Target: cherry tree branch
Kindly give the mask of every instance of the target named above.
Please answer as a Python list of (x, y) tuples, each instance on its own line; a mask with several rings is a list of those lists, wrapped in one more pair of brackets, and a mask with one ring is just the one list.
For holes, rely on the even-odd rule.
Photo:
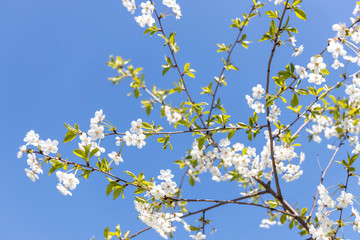
[[(206, 132), (218, 132), (232, 130), (236, 130), (245, 129), (242, 127), (219, 127), (217, 128), (201, 128), (188, 130), (180, 131), (174, 131), (160, 132), (154, 131), (156, 132), (144, 132), (144, 135), (167, 135), (180, 134), (187, 133)], [(120, 132), (115, 131), (111, 133), (106, 133), (105, 136), (116, 135), (126, 135), (126, 133)], [(257, 126), (256, 126), (251, 127), (257, 129), (261, 129), (268, 126), (264, 125), (259, 125)]]
[[(278, 44), (278, 40), (280, 35), (283, 20), (286, 12), (288, 8), (288, 4), (289, 0), (285, 1), (285, 6), (280, 19), (275, 37), (274, 42), (268, 62), (267, 72), (266, 85), (266, 95), (267, 97), (269, 93), (270, 79), (270, 74), (272, 61), (275, 53), (276, 48)], [(271, 125), (270, 121), (268, 119), (270, 112), (270, 106), (268, 106), (266, 110), (267, 122), (267, 126), (269, 134), (270, 147), (270, 151), (272, 163), (273, 173), (274, 175), (277, 192), (277, 193), (281, 199), (282, 197), (281, 190), (277, 172), (274, 153), (274, 142), (272, 134)]]

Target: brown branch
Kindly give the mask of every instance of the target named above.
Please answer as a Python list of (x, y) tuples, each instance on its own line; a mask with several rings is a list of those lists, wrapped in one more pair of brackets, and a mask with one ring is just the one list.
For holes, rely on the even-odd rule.
[[(219, 131), (236, 130), (245, 129), (242, 127), (221, 127), (217, 128), (204, 128), (194, 129), (181, 131), (177, 131), (159, 132), (144, 132), (144, 135), (169, 135), (187, 133), (206, 132), (215, 132)], [(105, 136), (118, 135), (126, 135), (126, 133), (123, 133), (115, 131), (115, 132), (105, 134)], [(266, 125), (261, 125), (257, 126), (253, 126), (252, 128), (259, 129), (266, 127)]]
[(284, 209), (286, 211), (293, 215), (293, 218), (298, 221), (300, 225), (306, 229), (308, 232), (309, 230), (309, 226), (308, 224), (297, 212), (283, 197), (278, 195), (270, 186), (270, 184), (267, 184), (260, 179), (256, 177), (254, 177), (255, 180), (264, 187), (265, 187), (266, 191), (272, 195), (273, 197), (279, 201), (281, 205)]
[(129, 235), (129, 239), (133, 238), (142, 233), (146, 231), (151, 229), (151, 227), (146, 227), (148, 228), (145, 228), (130, 236)]
[[(287, 0), (279, 22), (277, 30), (274, 41), (273, 47), (271, 51), (270, 57), (268, 61), (267, 73), (266, 84), (266, 95), (267, 97), (269, 93), (270, 79), (270, 74), (272, 61), (275, 53), (276, 48), (278, 44), (278, 40), (280, 35), (283, 20), (286, 12), (288, 8), (288, 4), (289, 0)], [(270, 120), (269, 122), (268, 118), (270, 113), (270, 109), (269, 105), (266, 109), (267, 122), (267, 126), (269, 134), (270, 147), (270, 151), (272, 163), (273, 172), (277, 191), (277, 195), (281, 198), (282, 198), (281, 190), (278, 176), (276, 166), (274, 152), (274, 143), (272, 133)]]
[[(209, 207), (193, 212), (191, 212), (183, 216), (182, 218), (188, 217), (202, 212), (205, 211), (207, 211), (215, 208), (230, 203), (224, 202), (223, 203), (219, 203)], [(238, 201), (253, 197), (259, 196), (267, 193), (267, 191), (263, 191), (261, 192), (260, 192), (252, 194), (242, 197), (231, 200), (233, 201)]]

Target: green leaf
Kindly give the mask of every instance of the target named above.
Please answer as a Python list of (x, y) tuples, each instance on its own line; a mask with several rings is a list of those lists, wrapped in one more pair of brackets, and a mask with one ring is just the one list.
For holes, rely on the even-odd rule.
[(306, 13), (302, 10), (298, 8), (294, 8), (294, 11), (297, 17), (302, 20), (306, 21), (307, 20), (306, 15)]
[(77, 150), (73, 150), (73, 153), (77, 156), (83, 159), (86, 159), (85, 152), (84, 151), (80, 149), (75, 149)]
[(277, 27), (274, 20), (272, 20), (270, 26), (270, 31), (269, 31), (271, 36), (274, 36), (277, 31)]
[(325, 68), (326, 69), (322, 69), (321, 71), (323, 74), (328, 75), (330, 74), (328, 70)]
[(108, 237), (109, 233), (109, 227), (106, 227), (104, 230), (104, 236), (107, 240), (109, 236)]
[(198, 147), (200, 151), (204, 145), (206, 141), (206, 136), (204, 136), (197, 139), (198, 143)]
[(62, 168), (64, 165), (64, 163), (58, 163), (54, 165), (50, 168), (49, 172), (49, 176), (50, 175), (55, 171), (58, 169)]
[(227, 136), (228, 139), (230, 140), (234, 135), (236, 131), (234, 130), (233, 130), (229, 132)]
[(189, 72), (185, 73), (185, 74), (192, 78), (195, 78), (195, 76), (192, 72)]
[(350, 166), (354, 163), (357, 158), (359, 154), (355, 154), (357, 155), (352, 156), (349, 161), (349, 166)]
[(135, 200), (139, 202), (144, 203), (146, 202), (146, 199), (142, 197), (135, 196)]
[(289, 227), (291, 230), (294, 226), (294, 221), (291, 221), (289, 225)]
[(106, 189), (106, 192), (107, 196), (112, 192), (116, 184), (117, 183), (114, 183), (113, 181), (109, 183)]
[(137, 179), (136, 174), (135, 176), (132, 172), (128, 171), (123, 171), (130, 176), (135, 180)]
[(80, 177), (85, 177), (83, 178), (88, 179), (91, 172), (90, 170), (83, 170), (83, 172)]
[(270, 10), (264, 13), (270, 17), (268, 18), (278, 18), (279, 16), (278, 15), (278, 11), (274, 12)]
[(90, 152), (89, 159), (100, 150), (97, 148), (94, 149)]
[(299, 103), (299, 99), (297, 94), (294, 92), (294, 93), (291, 100), (291, 105), (292, 107), (296, 107)]
[(308, 209), (307, 208), (303, 208), (301, 211), (301, 215), (304, 216), (306, 213)]
[(260, 38), (258, 42), (264, 41), (272, 39), (272, 37), (270, 35), (264, 34), (261, 39)]
[(151, 125), (150, 124), (146, 122), (142, 122), (142, 127), (146, 129), (152, 129)]
[(191, 186), (194, 186), (195, 184), (194, 178), (191, 176), (189, 178), (189, 182)]
[(75, 132), (71, 131), (70, 131), (68, 132), (67, 132), (63, 141), (63, 143), (69, 142), (73, 140), (77, 135)]
[(113, 200), (114, 200), (119, 197), (122, 191), (123, 191), (123, 187), (121, 186), (116, 186), (113, 193)]
[(240, 122), (236, 124), (237, 126), (243, 129), (247, 129), (249, 127), (244, 123)]
[(269, 98), (271, 99), (267, 100), (265, 107), (266, 108), (267, 108), (273, 104), (274, 100), (274, 98)]
[(142, 188), (138, 188), (135, 190), (135, 194), (138, 194), (146, 192), (146, 190)]
[(187, 72), (190, 70), (190, 63), (186, 63), (184, 67), (184, 71)]
[(280, 218), (280, 221), (283, 225), (285, 223), (287, 218), (285, 214), (282, 214)]

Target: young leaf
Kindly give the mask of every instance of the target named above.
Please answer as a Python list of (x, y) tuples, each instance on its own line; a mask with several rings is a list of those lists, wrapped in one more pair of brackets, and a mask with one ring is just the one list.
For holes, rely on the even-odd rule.
[(306, 21), (307, 20), (306, 17), (306, 13), (302, 10), (298, 8), (294, 8), (294, 11), (297, 17), (302, 20)]

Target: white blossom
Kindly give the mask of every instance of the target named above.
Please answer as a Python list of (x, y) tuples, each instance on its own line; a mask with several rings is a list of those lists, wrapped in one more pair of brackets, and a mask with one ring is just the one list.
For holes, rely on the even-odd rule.
[(295, 71), (299, 76), (301, 79), (304, 79), (308, 77), (308, 74), (305, 68), (298, 65), (295, 65)]
[(61, 193), (65, 196), (69, 195), (72, 196), (72, 193), (64, 186), (60, 183), (58, 183), (57, 188), (60, 192)]
[(38, 179), (40, 178), (38, 176), (35, 172), (35, 171), (30, 170), (26, 168), (25, 169), (26, 175), (28, 176), (30, 180), (34, 182)]
[(20, 149), (19, 152), (17, 154), (17, 158), (21, 158), (23, 154), (24, 153), (28, 150), (27, 149), (26, 145), (23, 145), (18, 148)]
[(340, 195), (336, 200), (337, 202), (338, 200), (338, 205), (336, 205), (340, 208), (347, 208), (348, 204), (352, 205), (353, 203), (352, 198), (353, 200), (353, 195), (351, 193), (347, 193), (344, 191), (342, 191)]
[(252, 97), (255, 99), (261, 99), (265, 93), (265, 89), (260, 85), (262, 84), (257, 84), (257, 86), (253, 87), (252, 90), (253, 94), (252, 92)]
[(175, 175), (171, 174), (171, 170), (169, 169), (165, 170), (161, 169), (163, 170), (160, 170), (160, 174), (162, 174), (157, 177), (160, 180), (171, 180), (174, 176)]
[(37, 146), (39, 145), (39, 134), (36, 133), (32, 130), (27, 133), (25, 139), (24, 137), (24, 142), (26, 142), (26, 145), (30, 145)]
[(63, 177), (63, 182), (64, 186), (70, 189), (70, 190), (74, 190), (79, 183), (79, 181), (75, 176), (73, 173), (68, 173), (70, 174), (64, 174)]
[(108, 154), (108, 155), (110, 159), (114, 161), (116, 165), (119, 165), (119, 162), (123, 162), (123, 160), (121, 156), (121, 154), (117, 153), (114, 151)]
[(98, 139), (103, 139), (105, 135), (104, 134), (104, 127), (102, 126), (95, 125), (91, 125), (91, 129), (89, 131), (88, 129), (88, 134), (93, 141), (96, 141)]
[(52, 140), (48, 139), (45, 141), (40, 141), (40, 147), (42, 152), (46, 155), (48, 155), (50, 152), (54, 154), (57, 153), (58, 149), (57, 147), (58, 145), (58, 141), (56, 140), (50, 141)]
[(292, 54), (292, 58), (293, 56), (296, 57), (302, 54), (304, 50), (304, 46), (302, 45), (297, 48), (295, 48), (294, 53)]
[(311, 70), (313, 70), (315, 74), (319, 74), (321, 70), (325, 69), (326, 67), (325, 63), (323, 63), (323, 57), (321, 56), (313, 56), (312, 58), (311, 56), (310, 63), (306, 66)]
[(132, 133), (141, 134), (143, 133), (142, 126), (142, 121), (143, 120), (139, 119), (136, 121), (132, 121), (131, 124), (131, 128), (130, 130)]

